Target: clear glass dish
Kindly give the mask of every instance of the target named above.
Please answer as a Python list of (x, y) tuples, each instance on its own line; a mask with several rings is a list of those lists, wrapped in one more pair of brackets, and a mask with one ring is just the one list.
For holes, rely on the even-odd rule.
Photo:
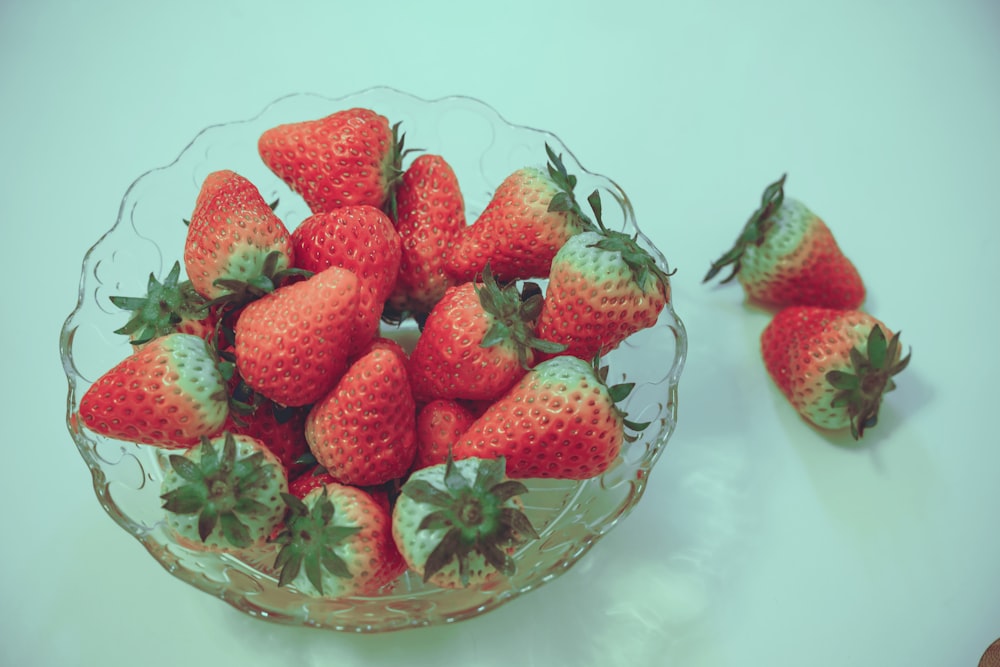
[[(577, 193), (581, 203), (594, 188), (601, 190), (607, 226), (635, 233), (665, 271), (670, 270), (664, 256), (640, 233), (628, 197), (611, 179), (585, 170), (555, 134), (509, 123), (485, 103), (461, 95), (428, 101), (388, 88), (372, 88), (340, 99), (301, 93), (280, 98), (251, 119), (211, 126), (200, 132), (172, 163), (141, 175), (126, 192), (115, 223), (85, 254), (77, 304), (61, 330), (60, 351), (68, 382), (67, 426), (91, 473), (96, 497), (110, 516), (139, 541), (169, 573), (246, 613), (268, 621), (354, 632), (376, 632), (447, 623), (477, 616), (547, 583), (574, 565), (640, 501), (650, 473), (668, 441), (677, 419), (677, 389), (687, 350), (684, 326), (669, 304), (653, 328), (639, 332), (606, 357), (611, 381), (637, 383), (624, 406), (633, 421), (652, 422), (637, 441), (626, 445), (617, 463), (602, 476), (585, 481), (529, 480), (525, 509), (541, 536), (517, 552), (518, 571), (510, 578), (481, 588), (446, 590), (423, 584), (419, 578), (407, 573), (377, 596), (319, 600), (278, 585), (269, 568), (274, 554), (267, 550), (243, 556), (194, 551), (175, 543), (165, 529), (159, 494), (166, 463), (164, 450), (101, 437), (83, 428), (75, 417), (79, 399), (94, 380), (131, 351), (127, 338), (112, 332), (124, 323), (126, 314), (109, 303), (110, 295), (143, 295), (150, 272), (161, 278), (182, 255), (186, 229), (182, 220), (189, 217), (203, 178), (217, 169), (231, 169), (250, 179), (268, 202), (278, 198), (277, 214), (291, 230), (309, 214), (305, 204), (265, 167), (255, 150), (260, 133), (280, 123), (319, 118), (341, 108), (368, 107), (401, 124), (408, 146), (443, 155), (456, 170), (464, 195), (470, 223), (479, 214), (500, 182), (518, 167), (545, 164), (545, 143), (562, 155), (569, 171), (579, 177)], [(383, 334), (400, 339), (418, 335), (414, 325), (383, 326)]]

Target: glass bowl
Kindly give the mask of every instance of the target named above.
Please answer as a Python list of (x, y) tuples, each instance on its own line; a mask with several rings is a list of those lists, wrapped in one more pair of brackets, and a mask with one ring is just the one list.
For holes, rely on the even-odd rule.
[[(238, 556), (187, 549), (173, 540), (165, 528), (159, 495), (168, 455), (157, 448), (102, 437), (85, 429), (76, 418), (78, 402), (91, 383), (131, 351), (127, 337), (113, 333), (127, 317), (108, 301), (111, 295), (143, 295), (150, 272), (162, 279), (173, 263), (181, 259), (188, 218), (203, 179), (214, 170), (231, 169), (253, 181), (267, 201), (278, 199), (277, 214), (291, 230), (309, 214), (306, 204), (267, 169), (257, 154), (257, 138), (265, 129), (283, 123), (323, 117), (341, 108), (368, 107), (401, 124), (408, 146), (443, 155), (457, 172), (470, 223), (482, 211), (497, 186), (512, 171), (528, 165), (545, 167), (545, 143), (563, 155), (567, 168), (579, 178), (576, 192), (581, 202), (596, 188), (603, 193), (605, 223), (611, 228), (634, 233), (667, 273), (667, 260), (639, 230), (629, 198), (611, 179), (585, 170), (553, 133), (509, 123), (485, 103), (462, 95), (427, 101), (383, 86), (339, 98), (300, 93), (280, 98), (251, 119), (211, 126), (200, 132), (171, 164), (142, 174), (126, 191), (115, 224), (87, 251), (83, 263), (78, 302), (61, 331), (60, 352), (68, 382), (67, 427), (90, 471), (97, 499), (115, 521), (144, 545), (153, 558), (171, 574), (249, 614), (267, 621), (355, 632), (376, 632), (447, 623), (483, 614), (554, 579), (578, 562), (595, 543), (615, 527), (641, 499), (649, 476), (676, 426), (677, 388), (686, 355), (686, 331), (669, 304), (654, 327), (636, 333), (606, 357), (610, 383), (625, 381), (637, 383), (624, 406), (633, 421), (651, 423), (636, 442), (626, 443), (618, 460), (604, 475), (585, 481), (527, 480), (526, 512), (541, 535), (518, 550), (515, 575), (476, 589), (450, 590), (435, 588), (408, 572), (378, 596), (318, 599), (278, 585), (269, 568), (274, 553), (267, 550)], [(414, 324), (383, 326), (383, 335), (401, 339), (418, 335)]]

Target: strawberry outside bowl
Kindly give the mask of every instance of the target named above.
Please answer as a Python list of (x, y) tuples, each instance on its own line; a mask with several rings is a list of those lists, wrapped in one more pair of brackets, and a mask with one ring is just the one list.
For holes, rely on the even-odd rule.
[[(237, 554), (199, 550), (177, 542), (165, 525), (160, 486), (169, 465), (168, 450), (104, 437), (85, 429), (77, 417), (79, 402), (91, 383), (132, 351), (127, 337), (116, 333), (128, 316), (109, 301), (112, 295), (143, 295), (151, 273), (161, 279), (182, 256), (188, 218), (203, 179), (215, 170), (232, 169), (252, 181), (267, 201), (277, 200), (276, 214), (291, 230), (310, 214), (306, 204), (263, 164), (257, 152), (257, 140), (263, 131), (278, 124), (323, 117), (339, 109), (366, 107), (381, 113), (405, 132), (407, 146), (446, 156), (462, 186), (469, 223), (476, 218), (506, 175), (524, 166), (545, 166), (547, 144), (562, 155), (569, 172), (577, 176), (580, 198), (596, 189), (602, 193), (606, 226), (634, 235), (667, 274), (668, 261), (640, 231), (627, 195), (609, 178), (585, 170), (553, 133), (509, 123), (484, 102), (461, 96), (427, 100), (381, 86), (340, 98), (298, 93), (278, 99), (253, 118), (211, 126), (199, 133), (171, 164), (143, 174), (127, 189), (114, 224), (85, 254), (77, 304), (61, 330), (60, 351), (68, 382), (67, 425), (78, 450), (90, 471), (97, 499), (112, 518), (144, 546), (151, 556), (172, 575), (252, 616), (272, 622), (355, 632), (380, 632), (447, 623), (480, 615), (545, 584), (572, 567), (641, 500), (649, 476), (676, 426), (678, 385), (686, 355), (686, 332), (669, 302), (654, 326), (635, 333), (605, 358), (610, 383), (635, 382), (634, 389), (621, 406), (633, 421), (650, 423), (634, 442), (626, 442), (615, 464), (600, 476), (583, 481), (523, 479), (530, 492), (523, 497), (526, 513), (540, 536), (517, 548), (515, 574), (482, 586), (463, 589), (438, 589), (410, 571), (372, 597), (313, 598), (288, 586), (279, 587), (272, 566), (275, 554), (271, 547)], [(412, 319), (400, 325), (382, 324), (382, 334), (408, 345), (420, 334)]]

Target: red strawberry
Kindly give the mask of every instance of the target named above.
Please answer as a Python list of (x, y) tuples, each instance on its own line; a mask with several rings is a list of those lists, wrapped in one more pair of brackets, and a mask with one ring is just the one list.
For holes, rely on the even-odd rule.
[(182, 544), (222, 551), (262, 546), (283, 518), (286, 508), (280, 495), (288, 490), (286, 469), (262, 443), (252, 437), (227, 433), (210, 441), (207, 437), (183, 454), (170, 456), (168, 469), (161, 485), (161, 494), (168, 524)]
[(338, 267), (332, 267), (315, 274), (307, 280), (286, 285), (245, 306), (234, 326), (236, 367), (241, 377), (251, 389), (280, 405), (293, 406), (308, 405), (322, 398), (336, 383), (345, 371), (359, 296), (358, 280), (352, 272)]
[(765, 328), (761, 339), (762, 355), (769, 374), (798, 412), (811, 423), (825, 429), (849, 428), (855, 440), (861, 438), (867, 428), (875, 427), (883, 395), (895, 387), (893, 377), (907, 366), (911, 355), (902, 358), (898, 333), (894, 334), (879, 320), (861, 311), (793, 306), (780, 311)]
[(410, 356), (411, 379), (415, 398), (422, 402), (438, 398), (488, 400), (496, 399), (521, 377), (532, 361), (535, 349), (555, 353), (563, 348), (537, 338), (534, 333), (535, 323), (542, 304), (542, 294), (536, 294), (523, 301), (514, 283), (500, 289), (487, 266), (481, 283), (465, 283), (449, 288), (428, 316), (421, 334)]
[(196, 291), (212, 300), (229, 294), (234, 299), (246, 300), (270, 290), (276, 274), (292, 265), (293, 257), (289, 232), (251, 182), (232, 171), (224, 170), (211, 173), (204, 181), (189, 223), (184, 251), (184, 263), (187, 274)]
[(416, 455), (412, 468), (419, 469), (445, 462), (453, 445), (468, 429), (477, 417), (468, 407), (456, 401), (447, 399), (437, 399), (427, 404), (418, 411), (416, 421)]
[(647, 251), (638, 244), (635, 237), (605, 228), (601, 219), (599, 198), (596, 193), (590, 196), (601, 231), (584, 232), (569, 239), (558, 252), (553, 260), (544, 302), (538, 322), (537, 334), (541, 338), (567, 345), (565, 353), (588, 360), (612, 350), (633, 333), (655, 324), (670, 295), (669, 278)]
[(371, 206), (363, 205), (347, 207), (310, 216), (294, 230), (292, 236), (297, 268), (317, 272), (331, 266), (336, 266), (350, 270), (357, 275), (361, 289), (358, 313), (358, 323), (352, 339), (352, 349), (356, 350), (367, 343), (377, 333), (384, 303), (393, 289), (399, 269), (401, 253), (400, 240), (391, 220), (380, 210)]
[(176, 332), (192, 334), (210, 340), (213, 336), (216, 319), (215, 310), (209, 307), (208, 300), (196, 291), (189, 280), (179, 281), (180, 263), (176, 262), (162, 283), (150, 273), (146, 297), (111, 296), (110, 300), (116, 306), (132, 313), (129, 321), (115, 332), (129, 337), (133, 345), (141, 345), (156, 337)]
[(259, 138), (258, 149), (263, 162), (293, 190), (301, 195), (313, 213), (325, 212), (346, 206), (369, 205), (380, 208), (388, 204), (393, 185), (400, 173), (400, 162), (403, 142), (397, 133), (397, 126), (390, 127), (386, 118), (369, 109), (354, 108), (334, 113), (321, 119), (284, 124), (267, 130)]
[(562, 355), (538, 364), (502, 397), (490, 406), (455, 443), (452, 453), (456, 460), (472, 457), (487, 458), (505, 457), (508, 475), (513, 478), (549, 478), (586, 479), (601, 474), (617, 459), (623, 443), (627, 438), (625, 428), (640, 430), (647, 425), (631, 423), (616, 404), (631, 392), (632, 384), (609, 386), (605, 384), (605, 369), (598, 370), (580, 358)]
[(414, 472), (403, 487), (392, 513), (392, 534), (399, 551), (409, 567), (427, 582), (446, 588), (463, 588), (485, 584), (515, 572), (516, 564), (511, 555), (516, 545), (539, 536), (523, 512), (519, 496), (528, 492), (522, 483), (505, 478), (503, 459), (489, 460), (470, 458), (458, 462), (448, 458), (446, 462)]
[(333, 389), (312, 407), (306, 422), (306, 437), (316, 461), (341, 483), (360, 486), (381, 484), (403, 476), (410, 467), (415, 453), (415, 408), (404, 363), (399, 355), (390, 350), (376, 348), (352, 364)]
[(392, 537), (391, 517), (384, 506), (362, 489), (336, 483), (329, 483), (310, 491), (301, 499), (291, 494), (283, 495), (289, 511), (285, 519), (285, 527), (274, 540), (281, 547), (275, 561), (279, 586), (291, 585), (307, 595), (332, 599), (355, 595), (372, 595), (396, 578), (402, 571), (402, 559)]
[(190, 334), (172, 333), (153, 339), (101, 376), (85, 393), (80, 401), (79, 414), (85, 426), (94, 432), (113, 438), (167, 448), (185, 448), (197, 444), (203, 436), (214, 436), (222, 429), (229, 411), (225, 382), (204, 339)]
[(466, 224), (463, 199), (456, 176), (450, 165), (440, 155), (424, 154), (415, 159), (403, 175), (396, 192), (397, 228), (401, 240), (402, 252), (399, 274), (388, 304), (391, 313), (388, 319), (401, 319), (408, 315), (425, 316), (453, 282), (444, 269), (445, 253), (455, 236)]
[(300, 458), (309, 452), (308, 444), (305, 437), (305, 420), (308, 413), (308, 407), (287, 407), (281, 406), (267, 399), (260, 399), (250, 412), (243, 414), (231, 414), (225, 428), (232, 433), (251, 437), (263, 443), (284, 465), (290, 478), (295, 478), (307, 469), (307, 465), (299, 462)]
[(577, 178), (567, 173), (562, 159), (546, 146), (550, 162), (546, 172), (533, 167), (524, 167), (509, 175), (497, 189), (489, 203), (474, 223), (459, 232), (447, 256), (446, 271), (458, 281), (471, 281), (489, 263), (499, 282), (506, 282), (521, 279), (548, 277), (551, 260), (562, 245), (572, 236), (593, 226), (574, 201), (573, 192)]
[(733, 248), (713, 263), (703, 281), (711, 280), (725, 266), (732, 265), (732, 272), (722, 282), (729, 282), (735, 277), (742, 285), (748, 298), (763, 305), (778, 308), (793, 305), (817, 306), (841, 309), (858, 309), (865, 300), (866, 289), (856, 268), (842, 252), (826, 224), (798, 200), (784, 198), (785, 175), (765, 189), (761, 206), (750, 218)]

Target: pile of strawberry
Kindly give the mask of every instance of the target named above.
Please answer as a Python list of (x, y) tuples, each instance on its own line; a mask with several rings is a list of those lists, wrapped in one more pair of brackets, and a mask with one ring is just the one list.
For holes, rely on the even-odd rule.
[(750, 301), (774, 312), (774, 316), (761, 335), (761, 350), (767, 372), (800, 415), (815, 426), (828, 430), (849, 429), (855, 441), (876, 424), (884, 394), (895, 387), (893, 377), (906, 368), (911, 355), (902, 356), (898, 331), (894, 334), (879, 320), (862, 310), (867, 290), (858, 270), (841, 250), (827, 224), (800, 202), (784, 196), (785, 175), (765, 189), (760, 206), (750, 217), (733, 247), (711, 265), (704, 281), (712, 280), (726, 265), (732, 268), (724, 283), (736, 278)]
[[(631, 423), (618, 404), (633, 389), (630, 384), (609, 385), (601, 358), (636, 331), (654, 325), (670, 298), (669, 278), (633, 236), (606, 228), (597, 191), (588, 197), (589, 213), (583, 211), (574, 194), (576, 178), (548, 145), (545, 168), (525, 166), (504, 179), (481, 214), (469, 223), (456, 175), (443, 156), (422, 152), (408, 164), (399, 127), (371, 109), (354, 108), (319, 119), (274, 126), (258, 138), (261, 160), (309, 206), (310, 216), (290, 230), (250, 180), (230, 170), (212, 172), (202, 182), (187, 228), (183, 257), (162, 280), (151, 275), (146, 296), (111, 298), (132, 316), (118, 332), (130, 338), (134, 352), (97, 380), (80, 399), (79, 418), (89, 430), (108, 437), (172, 451), (161, 489), (166, 522), (178, 540), (194, 549), (237, 551), (278, 544), (273, 570), (279, 584), (324, 597), (374, 594), (409, 569), (442, 588), (474, 585), (514, 571), (516, 546), (538, 535), (522, 510), (523, 478), (587, 479), (604, 473), (645, 424)], [(391, 337), (392, 326), (408, 319), (419, 323), (420, 336), (410, 350)]]

